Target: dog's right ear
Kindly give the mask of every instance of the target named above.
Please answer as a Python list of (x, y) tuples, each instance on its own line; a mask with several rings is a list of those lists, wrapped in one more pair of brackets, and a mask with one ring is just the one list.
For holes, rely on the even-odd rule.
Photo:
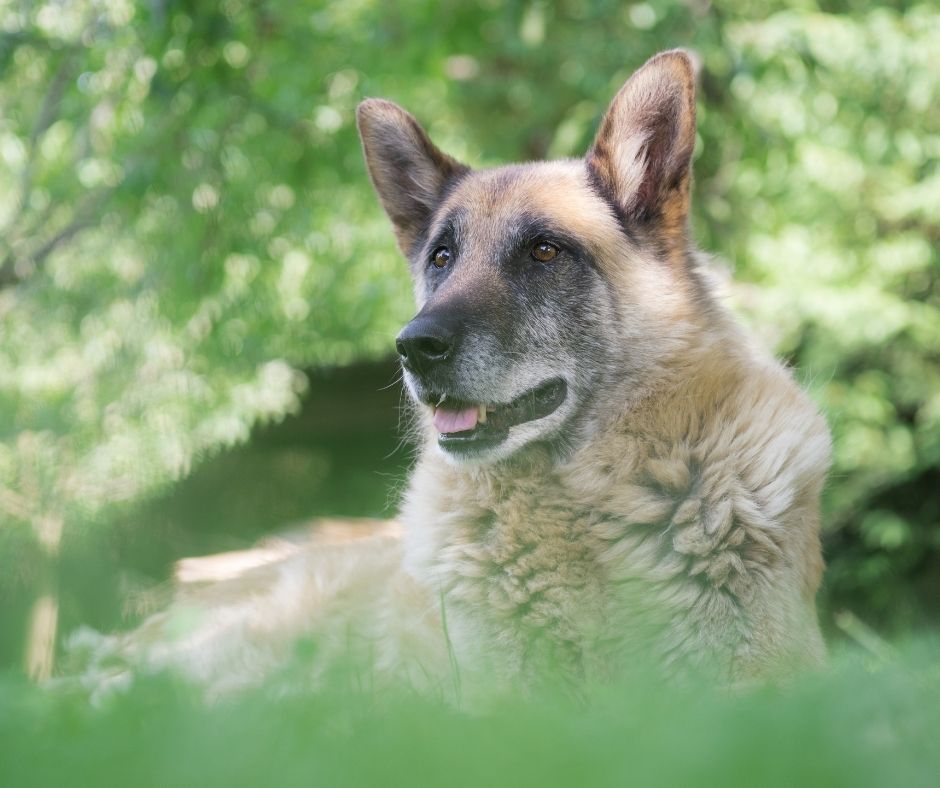
[(371, 180), (386, 212), (393, 223), (400, 248), (407, 256), (419, 234), (426, 226), (448, 182), (466, 173), (469, 169), (438, 149), (412, 115), (392, 102), (380, 99), (368, 99), (359, 104), (357, 111), (357, 123)]

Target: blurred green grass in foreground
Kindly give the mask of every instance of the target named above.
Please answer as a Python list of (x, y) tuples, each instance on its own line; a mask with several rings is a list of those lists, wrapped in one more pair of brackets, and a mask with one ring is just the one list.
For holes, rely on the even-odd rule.
[(139, 680), (128, 693), (112, 697), (96, 710), (82, 696), (40, 690), (16, 678), (0, 679), (0, 784), (11, 786), (52, 785), (331, 785), (521, 785), (874, 786), (934, 786), (940, 770), (940, 642), (923, 640), (902, 648), (901, 655), (884, 661), (856, 651), (839, 652), (826, 670), (783, 685), (723, 693), (692, 686), (666, 686), (641, 671), (615, 687), (595, 689), (588, 704), (555, 698), (507, 699), (487, 711), (470, 713), (406, 693), (379, 693), (339, 680), (315, 694), (294, 693), (277, 697), (264, 689), (205, 706), (189, 688), (165, 677)]

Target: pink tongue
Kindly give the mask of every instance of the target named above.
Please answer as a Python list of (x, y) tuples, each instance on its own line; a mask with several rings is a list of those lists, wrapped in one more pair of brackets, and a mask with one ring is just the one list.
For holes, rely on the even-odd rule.
[(475, 407), (457, 411), (439, 408), (434, 412), (433, 421), (435, 427), (439, 433), (454, 433), (472, 430), (477, 424), (478, 409)]

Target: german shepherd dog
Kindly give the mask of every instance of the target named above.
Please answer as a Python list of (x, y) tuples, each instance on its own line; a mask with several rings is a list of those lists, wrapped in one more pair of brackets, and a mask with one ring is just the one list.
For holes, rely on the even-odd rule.
[(611, 676), (641, 653), (671, 672), (707, 666), (732, 681), (777, 674), (824, 657), (814, 600), (823, 567), (818, 533), (820, 493), (829, 463), (830, 443), (826, 423), (784, 367), (758, 348), (717, 300), (703, 262), (689, 240), (690, 167), (695, 135), (695, 76), (689, 55), (671, 50), (649, 59), (616, 94), (584, 159), (529, 163), (474, 171), (439, 150), (412, 116), (392, 102), (369, 98), (358, 107), (358, 123), (369, 173), (413, 274), (418, 313), (395, 340), (420, 431), (420, 452), (401, 510), (401, 531), (337, 546), (320, 542), (198, 593), (215, 605), (211, 628), (148, 652), (157, 663), (173, 662), (218, 687), (245, 682), (246, 664), (259, 675), (280, 659), (291, 639), (307, 633), (329, 644), (332, 632), (359, 626), (380, 671), (412, 676), (433, 674), (429, 661), (479, 677), (482, 685), (538, 682), (547, 673), (575, 681)]

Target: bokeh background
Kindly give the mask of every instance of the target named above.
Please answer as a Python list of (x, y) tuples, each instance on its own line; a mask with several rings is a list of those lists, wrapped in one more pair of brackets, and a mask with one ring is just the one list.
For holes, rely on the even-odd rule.
[(355, 131), (354, 107), (365, 96), (389, 97), (411, 109), (445, 150), (473, 165), (582, 154), (609, 99), (634, 68), (663, 47), (690, 47), (701, 61), (693, 223), (700, 243), (733, 278), (728, 297), (733, 308), (787, 361), (827, 414), (835, 436), (835, 462), (825, 496), (826, 579), (820, 602), (831, 638), (890, 639), (936, 625), (940, 607), (940, 12), (933, 3), (844, 0), (709, 0), (516, 2), (511, 0), (284, 2), (257, 0), (0, 0), (0, 666), (49, 673), (55, 644), (80, 624), (107, 630), (130, 626), (153, 608), (175, 558), (246, 546), (262, 535), (313, 515), (391, 515), (412, 454), (398, 439), (399, 396), (391, 339), (413, 311), (407, 273), (366, 176)]

